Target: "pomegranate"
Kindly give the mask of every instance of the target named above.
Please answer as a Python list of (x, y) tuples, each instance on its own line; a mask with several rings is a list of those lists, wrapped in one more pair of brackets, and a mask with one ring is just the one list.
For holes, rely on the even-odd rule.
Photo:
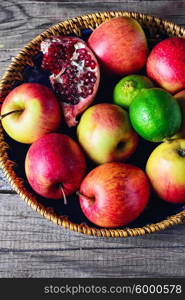
[(43, 54), (42, 68), (51, 72), (50, 81), (55, 92), (61, 102), (65, 121), (69, 127), (75, 126), (77, 124), (76, 117), (86, 109), (91, 104), (95, 97), (98, 89), (100, 78), (100, 72), (98, 63), (96, 57), (88, 47), (84, 41), (76, 37), (58, 36), (54, 36), (41, 42), (41, 50)]
[(184, 57), (185, 49), (185, 39), (178, 37), (171, 37), (173, 38), (168, 38), (158, 43), (152, 50), (148, 57), (147, 62), (147, 72), (148, 76), (157, 82), (160, 86), (168, 91), (168, 92), (175, 93), (185, 88), (185, 61)]
[(140, 71), (144, 66), (146, 61), (148, 48), (145, 34), (142, 28), (139, 23), (135, 20), (131, 18), (125, 17), (117, 17), (103, 23), (98, 27), (95, 30), (90, 36), (88, 40), (88, 45), (93, 51), (97, 57), (102, 67), (107, 74), (112, 75), (117, 75), (121, 76), (134, 73)]

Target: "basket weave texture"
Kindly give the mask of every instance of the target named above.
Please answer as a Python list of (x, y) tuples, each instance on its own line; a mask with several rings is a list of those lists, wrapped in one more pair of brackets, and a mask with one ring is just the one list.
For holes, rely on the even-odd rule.
[[(22, 80), (22, 72), (26, 65), (34, 66), (34, 63), (31, 57), (39, 52), (41, 41), (54, 35), (67, 35), (73, 33), (80, 37), (81, 35), (81, 30), (87, 28), (94, 29), (103, 22), (117, 16), (127, 16), (136, 19), (147, 33), (149, 40), (160, 40), (164, 36), (168, 37), (173, 36), (185, 37), (185, 29), (171, 22), (147, 15), (134, 12), (118, 11), (108, 11), (110, 12), (97, 13), (73, 18), (57, 24), (51, 27), (46, 31), (39, 35), (26, 45), (12, 61), (4, 74), (0, 84), (0, 100), (2, 101), (11, 90), (16, 79), (17, 80)], [(77, 224), (71, 221), (65, 216), (55, 214), (52, 208), (47, 208), (37, 200), (37, 196), (29, 192), (24, 185), (24, 179), (18, 177), (15, 171), (15, 162), (9, 159), (8, 152), (9, 146), (5, 140), (5, 139), (2, 127), (0, 125), (0, 165), (5, 175), (12, 187), (20, 196), (30, 206), (44, 217), (57, 224), (67, 229), (89, 235), (104, 237), (120, 237), (137, 236), (151, 233), (166, 229), (168, 227), (183, 223), (185, 220), (185, 210), (180, 212), (154, 224), (150, 224), (142, 227), (117, 229), (97, 228), (89, 226), (85, 224)]]

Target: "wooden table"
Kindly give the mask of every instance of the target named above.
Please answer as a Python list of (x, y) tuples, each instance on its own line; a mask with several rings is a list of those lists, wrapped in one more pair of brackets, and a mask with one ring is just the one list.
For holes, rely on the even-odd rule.
[[(97, 238), (76, 233), (64, 229), (48, 221), (35, 212), (15, 194), (1, 172), (0, 177), (0, 277), (20, 277), (24, 278), (31, 277), (105, 277), (185, 277), (185, 225), (180, 225), (161, 232), (140, 237), (121, 239), (115, 239)], [(25, 1), (21, 0), (15, 1), (1, 1), (0, 6), (0, 75), (2, 75), (11, 60), (26, 43), (53, 24), (68, 18), (92, 12), (111, 10), (125, 10), (142, 12), (161, 17), (185, 26), (185, 1), (172, 1), (168, 0), (148, 1), (125, 0), (121, 1), (56, 1)]]

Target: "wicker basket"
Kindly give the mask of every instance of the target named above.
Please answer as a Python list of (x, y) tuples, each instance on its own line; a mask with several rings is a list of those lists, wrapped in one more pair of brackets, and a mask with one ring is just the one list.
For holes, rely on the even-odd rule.
[[(117, 16), (129, 16), (139, 21), (146, 33), (149, 40), (157, 41), (165, 37), (172, 36), (176, 36), (185, 37), (185, 29), (179, 26), (167, 21), (140, 13), (120, 11), (113, 11), (109, 12), (97, 13), (78, 17), (65, 21), (53, 26), (35, 38), (25, 46), (13, 60), (2, 78), (0, 85), (0, 98), (2, 101), (12, 88), (16, 80), (22, 80), (22, 72), (26, 65), (34, 66), (32, 58), (33, 55), (37, 54), (40, 49), (40, 42), (44, 39), (53, 35), (65, 35), (73, 33), (81, 37), (81, 30), (86, 28), (95, 29), (98, 25), (107, 20)], [(90, 235), (108, 237), (125, 237), (142, 235), (159, 231), (174, 225), (182, 223), (185, 219), (185, 211), (183, 210), (166, 218), (165, 219), (154, 224), (148, 224), (142, 227), (125, 228), (117, 229), (98, 228), (94, 226), (90, 226), (86, 224), (73, 222), (65, 215), (55, 213), (52, 207), (45, 206), (42, 202), (38, 201), (37, 195), (33, 194), (26, 185), (24, 178), (19, 177), (19, 172), (17, 172), (16, 163), (9, 156), (10, 143), (8, 143), (2, 127), (0, 127), (0, 164), (3, 171), (12, 187), (20, 196), (29, 205), (36, 211), (49, 220), (65, 228), (85, 234)]]

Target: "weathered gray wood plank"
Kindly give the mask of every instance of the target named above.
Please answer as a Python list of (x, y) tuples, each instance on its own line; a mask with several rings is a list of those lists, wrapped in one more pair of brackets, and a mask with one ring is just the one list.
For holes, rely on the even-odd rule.
[(12, 191), (12, 188), (9, 183), (2, 170), (0, 168), (0, 192), (5, 191)]
[(111, 10), (122, 10), (137, 11), (165, 18), (178, 24), (185, 24), (185, 1), (127, 1), (110, 1), (102, 2), (96, 1), (89, 2), (91, 1), (60, 1), (17, 1), (16, 3), (9, 1), (2, 1), (0, 5), (0, 64), (1, 62), (0, 77), (1, 77), (11, 60), (25, 44), (50, 26), (68, 18), (93, 12)]
[(12, 195), (0, 194), (0, 277), (88, 277), (147, 277), (183, 277), (185, 274), (185, 225), (180, 225), (159, 233), (132, 238), (118, 239), (95, 238), (66, 230), (48, 221), (35, 212), (21, 199), (16, 195)]

